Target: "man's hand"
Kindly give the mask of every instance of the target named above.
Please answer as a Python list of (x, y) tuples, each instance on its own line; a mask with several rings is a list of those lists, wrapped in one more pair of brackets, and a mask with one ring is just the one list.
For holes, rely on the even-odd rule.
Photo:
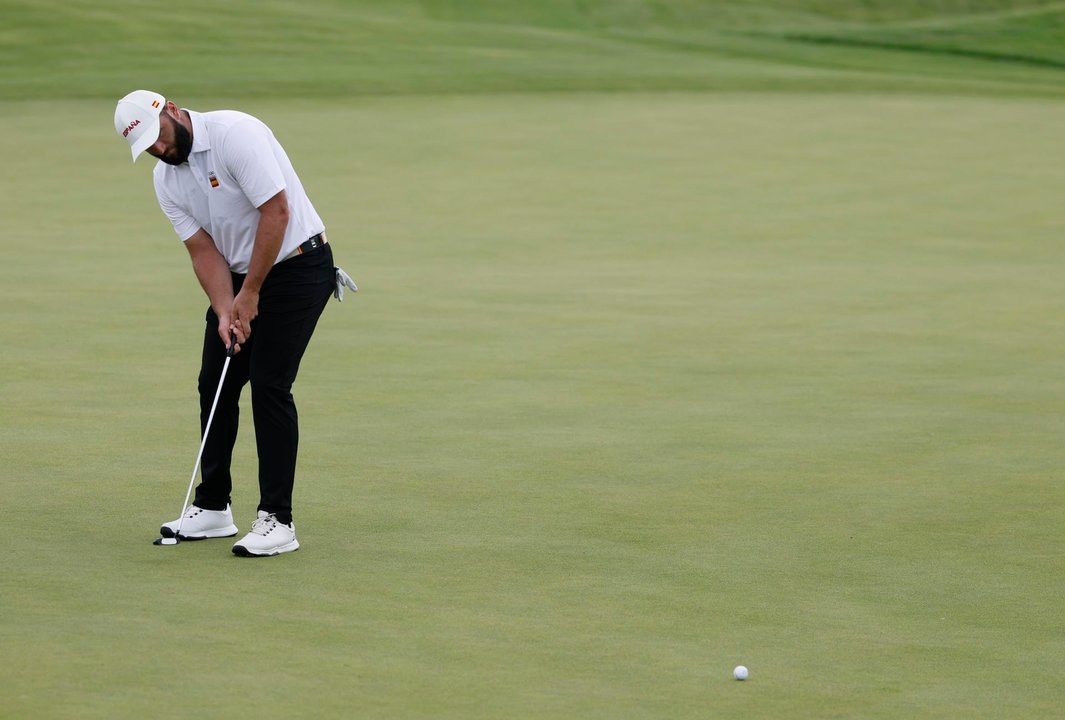
[(226, 315), (220, 315), (217, 331), (220, 338), (227, 349), (230, 350), (230, 344), (233, 343), (233, 354), (240, 352), (240, 344), (233, 342), (234, 335), (228, 328), (232, 326), (230, 316)]
[[(226, 334), (231, 331), (236, 335), (238, 346), (246, 343), (251, 334), (251, 323), (258, 316), (259, 293), (248, 289), (242, 289), (234, 299), (232, 313)], [(220, 324), (220, 334), (223, 326)]]

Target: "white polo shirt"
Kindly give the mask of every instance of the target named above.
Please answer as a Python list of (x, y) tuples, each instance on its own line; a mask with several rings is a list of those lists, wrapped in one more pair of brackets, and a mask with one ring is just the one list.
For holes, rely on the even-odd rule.
[(324, 225), (310, 201), (284, 150), (264, 123), (245, 113), (224, 110), (204, 113), (189, 111), (193, 130), (193, 143), (187, 163), (175, 167), (159, 160), (154, 169), (154, 186), (160, 206), (172, 223), (180, 239), (184, 242), (202, 228), (206, 230), (233, 272), (244, 274), (248, 271), (260, 215), (257, 208), (282, 190), (286, 191), (290, 214), (285, 236), (275, 264), (312, 236), (324, 231)]

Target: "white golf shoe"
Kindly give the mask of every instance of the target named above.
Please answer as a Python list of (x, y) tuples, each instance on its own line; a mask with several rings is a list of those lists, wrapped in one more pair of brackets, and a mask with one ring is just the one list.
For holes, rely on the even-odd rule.
[(176, 520), (163, 524), (160, 529), (161, 535), (165, 538), (170, 538), (176, 535), (180, 521), (180, 531), (179, 540), (196, 540), (214, 538), (232, 537), (239, 532), (233, 521), (230, 505), (223, 511), (206, 510), (195, 505), (189, 505), (182, 520)]
[(260, 510), (250, 532), (234, 545), (232, 549), (233, 553), (239, 556), (250, 557), (271, 556), (294, 551), (299, 549), (299, 544), (296, 538), (294, 523), (283, 524), (278, 521), (275, 515)]

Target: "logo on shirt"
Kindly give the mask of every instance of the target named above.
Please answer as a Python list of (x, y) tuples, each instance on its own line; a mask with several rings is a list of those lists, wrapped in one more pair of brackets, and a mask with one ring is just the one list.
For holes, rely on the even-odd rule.
[(131, 124), (127, 126), (123, 132), (123, 137), (127, 137), (130, 132), (137, 126), (141, 123), (139, 119), (135, 119)]
[(212, 188), (216, 188), (219, 186), (219, 182), (214, 172), (209, 170), (208, 175), (209, 182)]

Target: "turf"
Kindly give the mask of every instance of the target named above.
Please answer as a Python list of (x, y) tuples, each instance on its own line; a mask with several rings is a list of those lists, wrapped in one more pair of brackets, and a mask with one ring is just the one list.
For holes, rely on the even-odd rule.
[(141, 2), (133, 9), (110, 0), (3, 0), (5, 26), (0, 32), (0, 99), (112, 98), (114, 88), (155, 83), (176, 97), (233, 99), (326, 97), (335, 99), (359, 95), (555, 91), (780, 90), (1052, 95), (1062, 96), (1065, 55), (1065, 9), (1060, 2), (1021, 0), (941, 0), (937, 2), (757, 0), (707, 2), (692, 0), (546, 0), (541, 2), (468, 0), (329, 1), (184, 2), (180, 14), (167, 2)]
[[(165, 17), (160, 5), (129, 16), (110, 3), (4, 3), (16, 21), (0, 37), (0, 146), (6, 169), (0, 209), (8, 239), (0, 245), (4, 487), (0, 718), (138, 718), (179, 708), (197, 715), (402, 718), (1057, 717), (1062, 700), (1062, 419), (1061, 170), (1062, 76), (1050, 41), (1057, 4), (939, 2), (931, 19), (924, 5), (897, 3), (418, 4), (264, 3), (256, 14), (229, 3), (219, 11), (247, 21), (213, 30), (203, 16), (172, 31), (199, 51), (229, 40), (225, 63), (208, 68), (203, 52), (160, 53), (130, 65), (91, 28), (125, 28), (127, 42)], [(233, 558), (225, 541), (152, 547), (158, 523), (176, 515), (197, 447), (194, 385), (204, 303), (184, 253), (152, 199), (148, 163), (133, 165), (109, 126), (115, 96), (139, 85), (182, 92), (199, 109), (237, 105), (267, 119), (288, 149), (329, 228), (337, 257), (363, 289), (325, 314), (296, 388), (303, 428), (296, 514), (301, 552), (261, 562)], [(255, 509), (254, 445), (249, 425), (237, 446), (236, 522), (245, 529)], [(321, 39), (328, 51), (289, 54), (274, 85), (255, 71), (287, 36)], [(946, 27), (967, 52), (889, 49), (927, 45)], [(52, 72), (80, 47), (95, 66)], [(730, 680), (738, 663), (752, 669), (746, 684)], [(879, 44), (812, 41), (808, 37), (858, 38)]]

